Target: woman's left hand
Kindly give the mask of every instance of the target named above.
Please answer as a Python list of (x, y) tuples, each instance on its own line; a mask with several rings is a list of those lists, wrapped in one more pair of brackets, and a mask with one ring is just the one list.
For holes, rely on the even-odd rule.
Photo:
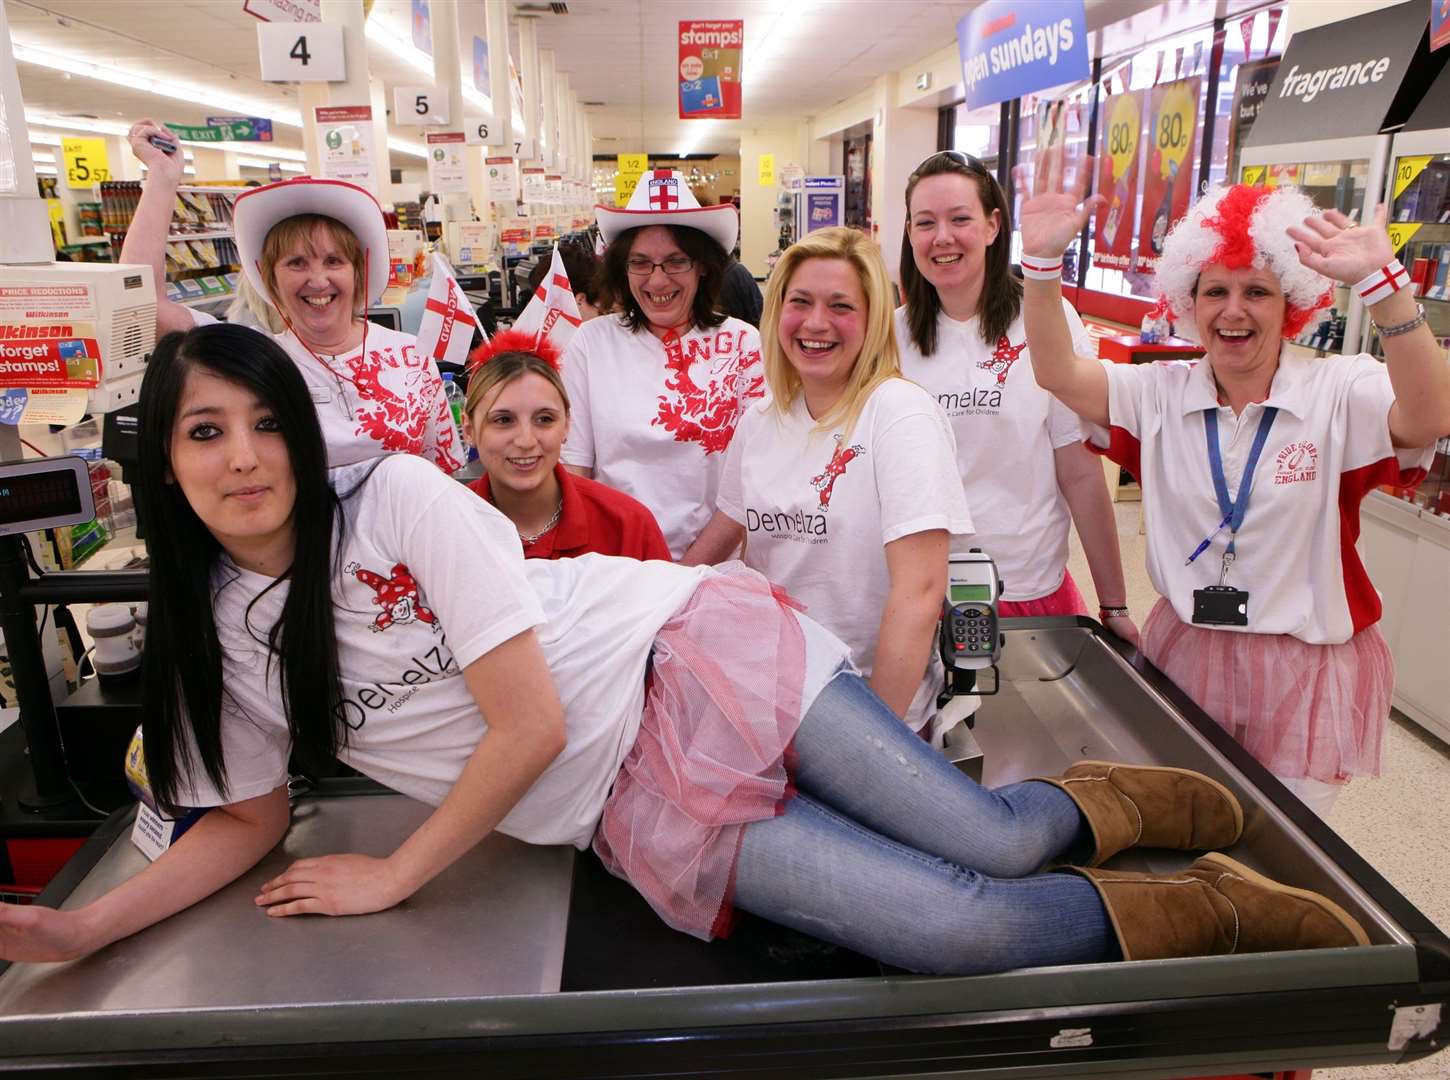
[(1394, 250), (1386, 230), (1387, 208), (1384, 203), (1374, 209), (1372, 225), (1358, 225), (1349, 217), (1335, 210), (1306, 218), (1301, 226), (1290, 226), (1286, 232), (1295, 241), (1300, 260), (1305, 266), (1337, 281), (1352, 285), (1388, 264), (1394, 258)]
[(365, 914), (385, 910), (405, 900), (410, 893), (397, 879), (389, 860), (360, 854), (338, 854), (297, 860), (280, 875), (263, 884), (255, 903), (266, 908), (268, 916), (287, 916), (300, 914), (345, 915)]
[(1103, 625), (1107, 629), (1136, 648), (1139, 647), (1139, 630), (1130, 616), (1112, 616), (1104, 619)]

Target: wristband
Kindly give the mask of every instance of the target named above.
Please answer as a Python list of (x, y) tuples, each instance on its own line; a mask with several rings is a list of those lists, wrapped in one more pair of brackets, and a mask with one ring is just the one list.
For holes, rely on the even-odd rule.
[(1125, 606), (1119, 607), (1101, 606), (1099, 609), (1099, 616), (1105, 618), (1113, 618), (1118, 617), (1125, 618), (1129, 616), (1129, 609)]
[(1366, 306), (1372, 306), (1408, 285), (1410, 281), (1409, 273), (1397, 259), (1392, 258), (1388, 264), (1370, 274), (1355, 284), (1354, 289)]
[(1062, 273), (1063, 261), (1060, 255), (1054, 260), (1043, 259), (1033, 256), (1023, 255), (1020, 259), (1020, 264), (1024, 277), (1036, 280), (1050, 280), (1059, 279)]

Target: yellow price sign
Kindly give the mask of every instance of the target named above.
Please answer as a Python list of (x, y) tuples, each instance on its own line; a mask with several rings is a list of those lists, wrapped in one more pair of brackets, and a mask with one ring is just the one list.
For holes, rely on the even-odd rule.
[(1114, 95), (1109, 117), (1107, 136), (1108, 149), (1112, 159), (1112, 175), (1114, 180), (1124, 177), (1137, 157), (1141, 127), (1141, 116), (1137, 93)]
[(1259, 186), (1262, 182), (1264, 178), (1266, 166), (1246, 166), (1241, 171), (1241, 182), (1246, 185), (1251, 186)]
[(648, 170), (648, 155), (644, 153), (630, 153), (617, 155), (617, 169), (622, 174), (631, 174), (637, 176)]
[(758, 167), (759, 181), (760, 186), (772, 187), (776, 186), (775, 154), (760, 154)]
[(643, 174), (626, 174), (621, 172), (615, 179), (615, 207), (626, 207)]
[(62, 156), (68, 186), (72, 188), (88, 188), (97, 183), (111, 178), (105, 142), (102, 138), (62, 138)]
[(1186, 84), (1178, 83), (1168, 90), (1163, 99), (1154, 127), (1155, 145), (1160, 155), (1160, 173), (1165, 179), (1182, 166), (1193, 144), (1198, 102)]
[(1387, 231), (1391, 240), (1393, 250), (1397, 253), (1403, 250), (1407, 243), (1422, 226), (1422, 223), (1392, 223), (1387, 226)]
[(1394, 176), (1393, 199), (1397, 200), (1435, 157), (1432, 155), (1400, 157), (1396, 163)]

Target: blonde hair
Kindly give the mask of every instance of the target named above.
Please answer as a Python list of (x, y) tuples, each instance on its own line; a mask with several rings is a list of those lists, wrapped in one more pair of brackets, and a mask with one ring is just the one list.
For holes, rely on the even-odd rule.
[(863, 343), (841, 398), (816, 422), (817, 431), (839, 425), (847, 438), (872, 392), (886, 380), (902, 377), (893, 321), (892, 288), (879, 247), (863, 233), (847, 227), (831, 227), (810, 233), (786, 251), (772, 273), (761, 321), (762, 352), (766, 378), (776, 410), (786, 414), (803, 388), (800, 378), (779, 344), (778, 327), (786, 291), (799, 266), (812, 259), (838, 259), (854, 268), (868, 305)]
[(275, 335), (280, 334), (286, 329), (285, 324), (272, 304), (251, 285), (248, 277), (244, 274), (238, 277), (235, 297), (225, 313), (226, 322), (262, 329)]
[(464, 412), (472, 424), (474, 413), (489, 394), (527, 374), (536, 374), (548, 381), (560, 396), (566, 416), (570, 414), (570, 401), (559, 370), (547, 360), (529, 352), (511, 351), (502, 353), (471, 369), (465, 403)]
[(355, 234), (345, 225), (333, 218), (316, 214), (299, 214), (281, 220), (269, 230), (263, 244), (260, 262), (261, 275), (273, 301), (277, 302), (276, 266), (280, 260), (299, 250), (309, 255), (315, 254), (313, 235), (319, 226), (324, 228), (351, 265), (354, 273), (354, 304), (359, 312), (365, 310), (369, 300), (366, 289), (363, 248)]

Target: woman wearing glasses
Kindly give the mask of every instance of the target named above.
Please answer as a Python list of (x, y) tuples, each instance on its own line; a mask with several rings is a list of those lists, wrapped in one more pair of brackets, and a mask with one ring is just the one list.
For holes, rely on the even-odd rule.
[[(903, 373), (926, 388), (943, 407), (955, 433), (957, 462), (976, 530), (969, 543), (993, 555), (1006, 588), (998, 610), (1008, 616), (1088, 614), (1084, 600), (1067, 570), (1070, 519), (1076, 524), (1094, 581), (1105, 626), (1134, 643), (1138, 632), (1129, 616), (1115, 522), (1100, 463), (1084, 446), (1077, 416), (1037, 385), (1026, 349), (1021, 283), (1010, 271), (1011, 205), (999, 184), (978, 160), (955, 150), (929, 156), (910, 176), (906, 190), (907, 215), (901, 252), (900, 279), (905, 301), (894, 319)], [(1064, 311), (1079, 355), (1093, 351), (1078, 315), (1064, 302)]]
[(717, 300), (730, 249), (739, 229), (733, 206), (700, 207), (680, 173), (662, 170), (643, 175), (626, 209), (597, 207), (598, 226), (605, 241), (604, 279), (618, 313), (584, 323), (567, 346), (563, 361), (564, 382), (572, 406), (570, 432), (561, 455), (566, 468), (631, 495), (654, 512), (674, 558), (682, 556), (709, 520), (714, 506), (721, 463), (745, 404), (763, 393), (759, 332), (752, 326), (717, 312)]

